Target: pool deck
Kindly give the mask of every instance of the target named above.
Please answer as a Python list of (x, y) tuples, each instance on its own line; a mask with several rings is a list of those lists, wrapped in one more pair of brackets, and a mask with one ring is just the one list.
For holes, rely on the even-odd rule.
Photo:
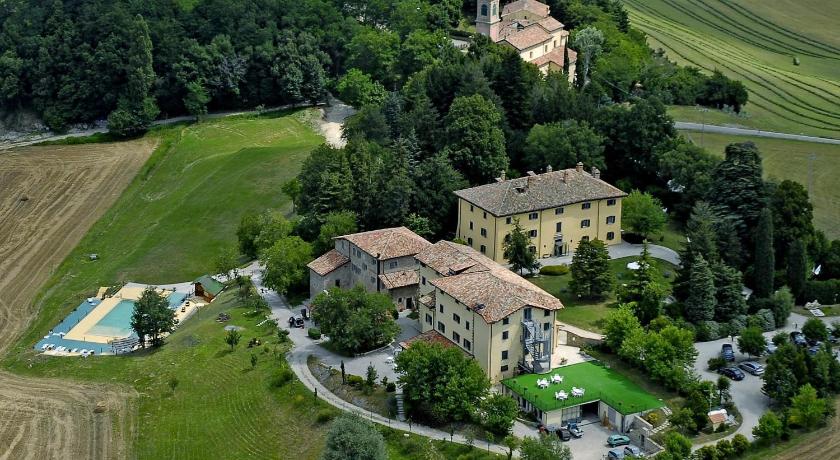
[[(36, 344), (35, 348), (49, 355), (71, 356), (80, 354), (67, 351), (45, 350), (40, 345), (51, 344), (55, 347), (62, 346), (68, 349), (83, 349), (94, 350), (99, 354), (110, 354), (112, 340), (125, 338), (124, 337), (96, 334), (91, 331), (123, 300), (137, 301), (148, 285), (137, 283), (128, 283), (111, 297), (100, 300), (96, 298), (84, 302), (49, 334)], [(207, 303), (200, 299), (192, 298), (191, 284), (187, 283), (180, 283), (163, 287), (157, 286), (157, 292), (162, 295), (177, 296), (169, 299), (169, 307), (173, 310), (179, 325)], [(81, 319), (76, 319), (81, 315)]]

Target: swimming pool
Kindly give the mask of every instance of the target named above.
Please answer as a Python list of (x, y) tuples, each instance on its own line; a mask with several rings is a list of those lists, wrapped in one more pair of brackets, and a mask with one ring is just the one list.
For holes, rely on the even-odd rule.
[(188, 294), (179, 292), (172, 292), (168, 297), (169, 309), (175, 309), (181, 305), (187, 298)]
[(134, 301), (128, 300), (122, 300), (116, 305), (89, 330), (89, 334), (111, 337), (128, 337), (132, 332), (131, 323), (131, 319), (134, 309)]

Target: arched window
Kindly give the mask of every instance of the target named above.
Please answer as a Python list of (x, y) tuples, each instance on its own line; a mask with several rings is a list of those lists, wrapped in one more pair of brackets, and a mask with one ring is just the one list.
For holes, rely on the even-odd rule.
[(488, 8), (486, 4), (482, 4), (481, 7), (481, 15), (483, 16), (487, 16), (488, 12)]

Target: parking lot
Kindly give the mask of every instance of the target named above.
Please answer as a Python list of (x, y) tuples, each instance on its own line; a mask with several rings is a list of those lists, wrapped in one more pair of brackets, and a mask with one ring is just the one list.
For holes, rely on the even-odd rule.
[[(744, 372), (745, 378), (740, 381), (732, 381), (730, 392), (734, 403), (741, 413), (743, 421), (737, 432), (752, 440), (752, 428), (757, 425), (759, 417), (769, 409), (770, 399), (761, 392), (763, 381), (761, 377)], [(709, 342), (695, 343), (698, 355), (694, 368), (701, 378), (715, 382), (720, 374), (708, 370), (707, 363), (710, 358), (720, 356), (721, 346), (725, 343), (732, 343), (735, 353), (735, 361), (734, 366), (744, 361), (757, 361), (763, 365), (766, 361), (766, 356), (759, 359), (752, 359), (738, 350), (737, 337), (733, 339), (727, 338)], [(769, 339), (779, 332), (787, 333), (800, 328), (808, 318), (793, 312), (789, 318), (785, 328), (763, 334)], [(837, 318), (822, 318), (828, 324)]]
[(610, 448), (606, 443), (608, 436), (619, 433), (602, 426), (600, 422), (594, 419), (589, 420), (584, 420), (580, 425), (584, 433), (583, 437), (579, 438), (573, 438), (569, 441), (565, 443), (570, 449), (574, 459), (589, 460), (598, 460), (605, 459)]

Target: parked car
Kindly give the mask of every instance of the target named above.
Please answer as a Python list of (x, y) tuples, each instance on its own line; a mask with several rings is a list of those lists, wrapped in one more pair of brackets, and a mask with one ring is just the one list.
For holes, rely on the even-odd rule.
[(765, 353), (769, 355), (769, 354), (773, 354), (777, 350), (777, 346), (769, 339), (767, 339), (765, 349)]
[(723, 375), (735, 381), (739, 381), (743, 380), (745, 376), (743, 372), (739, 369), (735, 367), (728, 367), (726, 368), (722, 368), (719, 372)]
[(812, 356), (817, 354), (820, 350), (822, 347), (819, 345), (815, 345), (817, 346), (812, 346), (807, 349), (807, 353)]
[(821, 346), (822, 344), (822, 342), (818, 340), (814, 339), (806, 339), (809, 346)]
[(583, 434), (583, 430), (579, 427), (577, 423), (569, 423), (568, 425), (568, 429), (572, 436), (576, 438), (581, 438)]
[(829, 335), (829, 342), (836, 345), (836, 344), (840, 343), (840, 337), (837, 336), (832, 333), (832, 334)]
[[(611, 447), (623, 446), (631, 443), (629, 437), (622, 435), (610, 435), (607, 440), (607, 444)], [(622, 453), (622, 457), (618, 457), (623, 459), (623, 450)]]
[(572, 436), (569, 430), (565, 428), (561, 428), (556, 431), (557, 434), (561, 441), (570, 441)]
[(625, 457), (625, 453), (623, 449), (619, 448), (615, 448), (608, 451), (607, 459), (612, 460), (624, 459)]
[(735, 356), (733, 346), (730, 344), (723, 344), (721, 347), (721, 356), (724, 360), (729, 361), (735, 361)]
[(752, 361), (747, 361), (739, 364), (739, 368), (753, 375), (758, 376), (763, 375), (765, 371), (762, 365), (756, 362)]
[(645, 456), (643, 451), (638, 447), (631, 444), (624, 447), (624, 451), (625, 457), (638, 458), (644, 458)]
[(304, 328), (304, 322), (303, 318), (299, 316), (297, 316), (289, 318), (289, 324), (290, 328)]
[(790, 333), (790, 338), (792, 343), (798, 346), (805, 346), (807, 345), (807, 341), (805, 337), (801, 332), (797, 331), (794, 331)]

